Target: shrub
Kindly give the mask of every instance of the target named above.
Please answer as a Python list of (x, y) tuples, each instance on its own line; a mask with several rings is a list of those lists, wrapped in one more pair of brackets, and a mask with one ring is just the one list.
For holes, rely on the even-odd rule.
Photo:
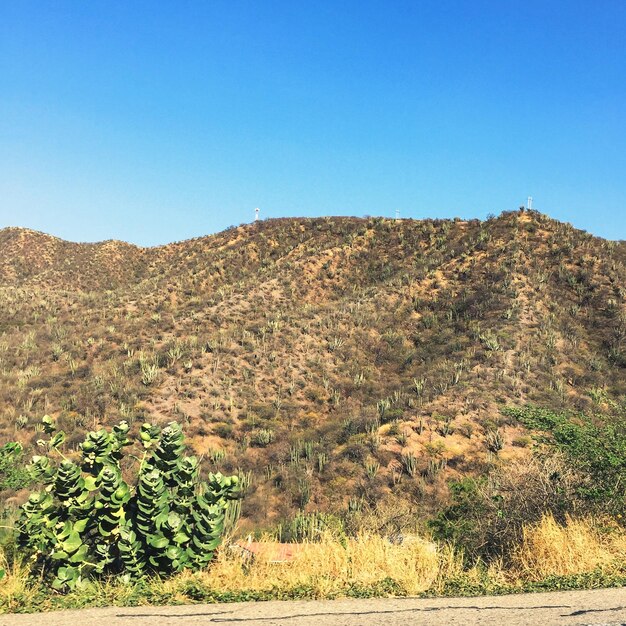
[(260, 447), (266, 447), (274, 441), (274, 432), (270, 429), (259, 429), (254, 433), (252, 437), (252, 441), (253, 445)]
[(32, 482), (29, 473), (26, 469), (21, 461), (23, 449), (19, 443), (9, 442), (0, 447), (0, 491), (7, 489), (18, 490), (27, 486)]
[(558, 451), (566, 457), (573, 468), (580, 473), (583, 478), (577, 489), (578, 493), (590, 506), (610, 513), (623, 515), (626, 510), (626, 425), (623, 420), (615, 416), (605, 416), (594, 418), (581, 414), (556, 413), (546, 409), (529, 406), (522, 408), (506, 408), (503, 412), (507, 415), (514, 417), (527, 427), (541, 431), (537, 439), (550, 449)]
[(18, 546), (29, 555), (35, 573), (41, 573), (50, 580), (53, 588), (60, 591), (85, 586), (89, 577), (119, 573), (128, 578), (139, 578), (147, 574), (167, 575), (186, 569), (200, 569), (210, 562), (220, 542), (226, 510), (230, 501), (238, 496), (238, 476), (226, 477), (210, 473), (206, 482), (198, 482), (198, 459), (183, 455), (185, 448), (181, 427), (173, 421), (162, 430), (147, 423), (140, 428), (140, 439), (145, 452), (139, 465), (134, 489), (122, 479), (121, 467), (124, 448), (130, 445), (128, 424), (123, 421), (109, 431), (104, 429), (88, 433), (80, 447), (82, 455), (80, 465), (65, 457), (60, 450), (65, 438), (63, 431), (57, 432), (52, 420), (46, 416), (43, 421), (45, 432), (52, 437), (48, 442), (39, 441), (52, 452), (58, 452), (63, 459), (56, 467), (48, 456), (34, 456), (30, 468), (33, 477), (46, 486), (44, 490), (32, 493), (23, 508), (19, 522)]
[(450, 542), (462, 549), (468, 562), (478, 558), (510, 557), (510, 549), (522, 540), (524, 525), (537, 523), (544, 514), (550, 514), (562, 524), (569, 515), (580, 513), (583, 508), (576, 492), (580, 477), (570, 469), (561, 455), (545, 457), (536, 456), (524, 461), (497, 468), (485, 477), (464, 479), (450, 484), (451, 503), (428, 522), (435, 539)]

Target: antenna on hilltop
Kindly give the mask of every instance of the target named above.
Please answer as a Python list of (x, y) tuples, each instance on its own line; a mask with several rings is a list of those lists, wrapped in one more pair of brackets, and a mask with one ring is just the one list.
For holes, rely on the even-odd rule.
[(532, 210), (532, 204), (533, 200), (532, 196), (528, 196), (527, 203), (527, 208), (529, 211)]
[(397, 209), (395, 211), (395, 219), (398, 220), (400, 219), (400, 211), (401, 210)]
[(259, 214), (260, 210), (261, 209), (257, 208), (255, 210), (255, 222), (259, 220)]

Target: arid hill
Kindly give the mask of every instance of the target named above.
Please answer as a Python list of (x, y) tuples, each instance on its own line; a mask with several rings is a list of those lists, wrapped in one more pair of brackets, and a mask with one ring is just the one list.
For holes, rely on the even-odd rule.
[(447, 478), (482, 471), (489, 465), (527, 454), (529, 439), (521, 427), (499, 413), (502, 406), (530, 402), (554, 408), (567, 407), (600, 413), (626, 397), (626, 243), (602, 240), (534, 212), (510, 212), (486, 221), (331, 218), (271, 220), (233, 228), (216, 235), (154, 248), (141, 248), (115, 241), (92, 244), (71, 243), (34, 231), (14, 228), (0, 229), (0, 440), (36, 441), (33, 426), (45, 412), (58, 417), (73, 446), (84, 430), (124, 419), (137, 425), (143, 421), (181, 421), (197, 454), (203, 455), (208, 467), (251, 474), (245, 513), (258, 524), (285, 517), (298, 508), (332, 510), (395, 493), (428, 509)]

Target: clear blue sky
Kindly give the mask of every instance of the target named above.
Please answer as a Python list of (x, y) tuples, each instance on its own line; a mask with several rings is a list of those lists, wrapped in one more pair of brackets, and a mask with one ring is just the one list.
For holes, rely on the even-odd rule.
[(252, 219), (255, 206), (261, 207), (263, 217), (366, 214), (411, 217), (479, 217), (518, 207), (531, 194), (538, 209), (599, 235), (626, 240), (626, 3), (622, 0), (414, 0), (218, 1), (0, 0), (0, 226), (22, 225), (80, 242), (116, 238), (148, 245), (211, 233)]

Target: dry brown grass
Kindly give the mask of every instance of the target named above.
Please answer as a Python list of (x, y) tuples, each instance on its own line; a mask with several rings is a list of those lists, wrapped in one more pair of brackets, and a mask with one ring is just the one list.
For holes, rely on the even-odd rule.
[[(587, 573), (600, 568), (607, 573), (620, 571), (626, 558), (626, 532), (610, 520), (569, 519), (566, 526), (559, 525), (552, 516), (546, 516), (538, 524), (524, 528), (524, 542), (515, 551), (513, 566), (506, 568), (499, 559), (487, 565), (464, 566), (463, 554), (448, 545), (439, 545), (416, 536), (410, 538), (401, 545), (392, 544), (384, 537), (366, 534), (340, 542), (329, 534), (320, 543), (303, 543), (291, 562), (273, 562), (272, 549), (262, 552), (252, 561), (245, 561), (237, 551), (223, 550), (209, 572), (190, 575), (217, 592), (243, 593), (279, 591), (286, 594), (298, 588), (309, 588), (316, 597), (336, 597), (355, 587), (371, 588), (386, 580), (393, 579), (407, 594), (442, 593), (449, 581), (463, 579), (468, 588), (478, 588), (487, 579), (491, 586), (521, 587), (524, 583), (541, 580), (553, 576), (567, 576)], [(172, 590), (180, 588), (184, 576), (171, 580)]]
[(411, 594), (417, 594), (430, 588), (438, 577), (443, 555), (437, 545), (417, 537), (401, 545), (394, 545), (383, 537), (372, 535), (363, 535), (345, 540), (343, 544), (329, 535), (320, 542), (303, 544), (292, 561), (275, 563), (271, 559), (271, 553), (257, 555), (249, 565), (236, 552), (222, 551), (217, 561), (211, 569), (202, 575), (206, 583), (218, 591), (268, 591), (272, 589), (286, 590), (301, 587), (308, 587), (315, 590), (315, 595), (322, 597), (339, 594), (352, 586), (370, 587), (387, 579), (393, 579)]
[(523, 541), (514, 553), (516, 561), (506, 569), (501, 561), (466, 567), (462, 554), (449, 545), (439, 545), (416, 536), (410, 538), (401, 545), (392, 544), (384, 537), (366, 534), (340, 541), (329, 535), (318, 543), (300, 543), (292, 561), (274, 562), (271, 541), (266, 539), (269, 548), (250, 560), (238, 550), (222, 549), (210, 570), (197, 573), (185, 572), (166, 580), (151, 579), (138, 586), (126, 583), (120, 578), (96, 582), (88, 589), (63, 596), (49, 593), (41, 582), (28, 579), (28, 570), (22, 564), (10, 567), (0, 554), (0, 568), (6, 568), (6, 576), (0, 582), (0, 611), (29, 610), (37, 611), (71, 606), (182, 603), (192, 601), (284, 598), (333, 598), (348, 595), (378, 595), (396, 592), (408, 595), (424, 593), (439, 595), (513, 592), (532, 588), (535, 581), (548, 581), (555, 576), (572, 576), (600, 571), (608, 576), (600, 579), (610, 581), (612, 575), (623, 576), (626, 557), (626, 531), (609, 520), (571, 519), (563, 526), (547, 515), (540, 523), (526, 528)]
[(29, 581), (29, 568), (19, 561), (9, 562), (0, 548), (0, 570), (4, 571), (4, 576), (0, 581), (0, 607), (8, 603), (8, 599), (27, 593), (31, 581)]
[(554, 575), (566, 576), (590, 572), (599, 568), (612, 570), (626, 562), (626, 533), (611, 520), (590, 518), (582, 519), (568, 518), (565, 525), (560, 524), (549, 514), (537, 524), (525, 528), (523, 541), (514, 554), (515, 569), (518, 576), (526, 579), (537, 580)]

